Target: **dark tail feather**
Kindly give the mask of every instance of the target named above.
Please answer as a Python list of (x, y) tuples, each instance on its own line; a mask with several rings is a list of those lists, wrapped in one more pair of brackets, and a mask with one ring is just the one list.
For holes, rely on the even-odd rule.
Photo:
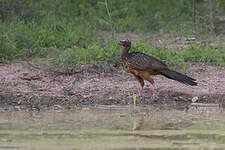
[(196, 80), (183, 74), (177, 72), (172, 70), (166, 69), (164, 70), (162, 70), (161, 73), (162, 75), (170, 79), (175, 80), (184, 84), (193, 86), (197, 86), (197, 84)]

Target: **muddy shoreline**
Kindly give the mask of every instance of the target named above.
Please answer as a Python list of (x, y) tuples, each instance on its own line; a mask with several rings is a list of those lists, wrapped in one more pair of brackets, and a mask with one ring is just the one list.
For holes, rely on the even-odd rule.
[(152, 99), (151, 94), (151, 86), (148, 82), (144, 88), (144, 95), (140, 98), (135, 98), (138, 88), (138, 84), (131, 74), (125, 72), (121, 67), (115, 68), (110, 72), (105, 73), (91, 72), (86, 72), (70, 74), (55, 74), (47, 72), (42, 68), (35, 68), (31, 66), (26, 62), (16, 62), (18, 63), (4, 64), (0, 65), (0, 107), (12, 106), (33, 107), (42, 108), (40, 107), (63, 106), (67, 107), (76, 106), (115, 105), (127, 105), (135, 103), (138, 105), (158, 105), (168, 107), (175, 107), (182, 106), (182, 108), (188, 107), (192, 103), (212, 103), (224, 105), (225, 101), (225, 80), (224, 76), (225, 72), (225, 68), (206, 64), (189, 64), (186, 73), (187, 74), (197, 79), (198, 83), (197, 87), (186, 86), (174, 81), (165, 78), (161, 76), (157, 76), (153, 77), (156, 83), (157, 97), (156, 99)]

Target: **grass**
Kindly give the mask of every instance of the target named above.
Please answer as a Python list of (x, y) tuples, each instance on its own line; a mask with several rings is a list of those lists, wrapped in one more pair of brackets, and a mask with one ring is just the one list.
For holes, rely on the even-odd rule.
[[(58, 26), (51, 25), (50, 28), (48, 23), (38, 26), (32, 23), (26, 24), (21, 21), (14, 21), (9, 24), (0, 24), (0, 61), (7, 62), (16, 59), (23, 60), (30, 56), (41, 57), (53, 57), (54, 63), (59, 64), (64, 64), (74, 62), (79, 64), (96, 63), (99, 61), (104, 61), (111, 60), (120, 61), (120, 55), (122, 48), (118, 46), (116, 40), (107, 40), (99, 36), (96, 32), (92, 32), (87, 28), (81, 33), (81, 26), (79, 31), (75, 29), (72, 24), (62, 24)], [(165, 60), (170, 64), (174, 65), (178, 65), (184, 69), (185, 69), (185, 62), (205, 62), (221, 66), (225, 65), (225, 51), (224, 47), (206, 45), (202, 46), (200, 44), (192, 43), (183, 48), (179, 48), (176, 44), (172, 49), (163, 45), (159, 47), (155, 44), (157, 42), (153, 40), (150, 43), (140, 40), (135, 43), (133, 42), (131, 51), (139, 51), (156, 57), (160, 59)]]
[[(173, 49), (165, 47), (167, 46), (158, 47), (152, 42), (150, 43), (140, 40), (135, 43), (134, 42), (130, 51), (138, 51), (158, 58), (162, 60), (166, 60), (167, 63), (177, 68), (181, 68), (185, 70), (186, 68), (186, 63), (189, 62), (195, 63), (204, 62), (220, 66), (225, 66), (225, 55), (224, 51), (225, 51), (224, 47), (213, 47), (209, 45), (202, 46), (194, 43), (186, 46), (185, 48), (181, 48), (177, 46), (173, 47)], [(58, 58), (55, 60), (57, 64), (64, 64), (70, 62), (74, 62), (82, 64), (91, 63), (96, 63), (96, 65), (98, 61), (105, 61), (112, 60), (116, 62), (120, 62), (120, 54), (122, 50), (122, 47), (118, 46), (116, 40), (110, 42), (106, 40), (104, 45), (97, 44), (95, 43), (87, 48), (89, 49), (81, 48), (75, 46), (71, 48), (68, 48), (64, 51), (59, 52)]]
[[(208, 27), (203, 27), (208, 23), (206, 18), (202, 23), (200, 18), (205, 17), (204, 15), (199, 13), (195, 21), (199, 24), (195, 27), (192, 27), (191, 17), (192, 13), (192, 3), (188, 1), (182, 0), (178, 2), (174, 0), (169, 3), (165, 1), (146, 1), (142, 3), (134, 1), (126, 5), (124, 3), (113, 0), (96, 1), (89, 3), (82, 1), (68, 1), (62, 4), (60, 1), (54, 1), (50, 0), (33, 3), (26, 3), (10, 1), (9, 6), (13, 8), (17, 5), (22, 7), (18, 7), (18, 13), (8, 11), (3, 9), (8, 17), (0, 21), (0, 62), (9, 62), (13, 60), (24, 60), (30, 57), (41, 58), (51, 58), (53, 64), (62, 65), (72, 63), (81, 64), (85, 64), (89, 63), (96, 64), (100, 61), (108, 62), (108, 60), (117, 62), (120, 61), (120, 55), (122, 48), (117, 45), (116, 33), (127, 32), (135, 32), (146, 35), (158, 33), (165, 33), (178, 34), (182, 37), (189, 36), (193, 30), (197, 30), (200, 36), (204, 36), (207, 40), (208, 32)], [(199, 44), (192, 43), (182, 48), (175, 44), (172, 49), (164, 45), (157, 46), (156, 40), (148, 41), (141, 41), (133, 42), (132, 50), (140, 51), (166, 61), (170, 64), (186, 69), (186, 62), (205, 62), (221, 66), (225, 66), (225, 59), (224, 46), (211, 46), (207, 44), (203, 46)], [(106, 37), (101, 31), (112, 34)], [(29, 13), (30, 8), (34, 13)], [(204, 9), (199, 6), (198, 10)], [(180, 17), (176, 16), (180, 13)], [(51, 1), (51, 7), (49, 4)]]
[(224, 47), (212, 47), (209, 45), (202, 46), (194, 43), (186, 46), (185, 48), (180, 48), (177, 46), (173, 47), (173, 49), (165, 47), (165, 46), (160, 47), (156, 47), (156, 46), (153, 41), (152, 44), (147, 43), (142, 41), (138, 41), (134, 46), (133, 50), (134, 49), (141, 52), (151, 55), (158, 58), (162, 60), (165, 60), (170, 64), (175, 66), (178, 65), (184, 69), (186, 69), (186, 62), (194, 62), (192, 63), (200, 62), (204, 62), (214, 64), (220, 66), (224, 66), (225, 64), (225, 55), (224, 51), (225, 51)]

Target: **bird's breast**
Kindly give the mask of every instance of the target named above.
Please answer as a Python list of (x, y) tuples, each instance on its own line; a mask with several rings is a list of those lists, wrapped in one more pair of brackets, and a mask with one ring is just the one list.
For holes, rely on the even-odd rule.
[(134, 67), (132, 63), (130, 63), (125, 57), (123, 60), (124, 67), (125, 66), (129, 71), (130, 72), (136, 75), (139, 75), (139, 73), (135, 67)]
[(124, 66), (129, 69), (132, 65), (127, 59), (128, 58), (123, 58), (125, 59), (122, 59)]

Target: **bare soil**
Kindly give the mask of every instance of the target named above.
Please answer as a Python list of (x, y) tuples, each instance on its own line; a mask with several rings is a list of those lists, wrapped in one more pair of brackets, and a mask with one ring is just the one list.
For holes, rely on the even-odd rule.
[[(42, 67), (38, 68), (35, 67), (26, 62), (15, 62), (10, 64), (0, 64), (0, 105), (3, 106), (16, 105), (30, 106), (34, 107), (60, 105), (66, 106), (89, 105), (116, 105), (114, 104), (123, 105), (132, 104), (139, 87), (138, 83), (132, 75), (123, 71), (122, 67), (115, 68), (110, 72), (102, 73), (86, 71), (81, 73), (67, 74), (59, 74), (46, 72)], [(151, 84), (147, 82), (144, 88), (144, 92), (143, 97), (137, 99), (136, 103), (139, 105), (158, 104), (166, 106), (176, 106), (180, 104), (189, 104), (194, 102), (201, 103), (219, 103), (223, 104), (225, 101), (225, 67), (220, 67), (202, 63), (200, 64), (188, 64), (188, 70), (184, 73), (198, 80), (198, 86), (194, 87), (184, 85), (180, 83), (166, 78), (162, 76), (155, 76), (153, 77), (156, 84), (157, 98), (153, 99), (152, 98)]]

